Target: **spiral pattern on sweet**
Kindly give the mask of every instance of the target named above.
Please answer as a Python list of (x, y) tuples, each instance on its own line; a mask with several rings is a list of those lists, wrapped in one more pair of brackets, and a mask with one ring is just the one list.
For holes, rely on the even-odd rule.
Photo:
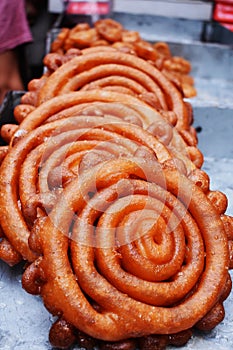
[(25, 135), (29, 131), (45, 123), (78, 115), (112, 116), (120, 118), (127, 122), (141, 126), (160, 139), (167, 146), (171, 147), (173, 151), (178, 153), (180, 158), (183, 153), (183, 160), (189, 172), (203, 163), (203, 157), (200, 151), (194, 146), (192, 142), (186, 142), (183, 137), (179, 134), (174, 126), (176, 119), (173, 114), (168, 114), (164, 117), (154, 109), (139, 99), (135, 97), (115, 92), (96, 90), (89, 91), (84, 91), (74, 92), (56, 97), (42, 104), (33, 111), (21, 122), (12, 139), (11, 143), (14, 144), (17, 140)]
[(38, 224), (40, 235), (41, 249), (43, 253), (39, 268), (43, 271), (44, 282), (41, 286), (40, 292), (47, 308), (55, 314), (61, 314), (64, 319), (78, 329), (95, 338), (110, 341), (114, 341), (151, 334), (173, 334), (191, 328), (214, 308), (223, 292), (223, 288), (228, 276), (229, 252), (223, 224), (212, 204), (206, 198), (205, 194), (186, 177), (170, 166), (161, 165), (155, 161), (147, 163), (139, 158), (122, 158), (105, 162), (82, 175), (67, 186), (48, 217)]
[[(112, 52), (110, 49), (107, 54), (104, 52), (100, 52), (77, 56), (57, 69), (46, 81), (39, 92), (38, 105), (47, 100), (55, 96), (81, 89), (93, 82), (94, 85), (121, 86), (128, 89), (133, 92), (137, 93), (150, 92), (154, 93), (158, 101), (161, 110), (173, 110), (177, 116), (177, 128), (184, 129), (189, 128), (189, 120), (187, 110), (182, 98), (179, 92), (160, 71), (145, 61), (137, 57), (119, 52)], [(106, 78), (111, 76), (110, 82), (107, 83)], [(102, 80), (97, 83), (94, 82), (98, 79)], [(105, 83), (101, 83), (104, 78)]]
[(173, 152), (173, 148), (168, 147), (157, 138), (137, 125), (127, 123), (116, 117), (88, 116), (77, 115), (68, 118), (55, 120), (42, 125), (29, 132), (14, 144), (5, 158), (1, 167), (0, 176), (1, 193), (0, 197), (1, 213), (1, 224), (6, 236), (18, 252), (26, 259), (30, 261), (36, 259), (28, 247), (28, 238), (30, 234), (30, 230), (38, 216), (45, 215), (50, 211), (64, 187), (81, 173), (104, 161), (116, 158), (138, 156), (148, 161), (157, 159), (161, 162), (174, 159), (178, 168), (186, 173), (186, 168), (182, 160), (184, 155), (177, 159), (178, 152)]

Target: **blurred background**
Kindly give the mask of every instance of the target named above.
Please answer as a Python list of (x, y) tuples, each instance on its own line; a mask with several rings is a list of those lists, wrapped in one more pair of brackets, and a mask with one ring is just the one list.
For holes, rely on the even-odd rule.
[[(13, 49), (17, 55), (20, 73), (23, 83), (23, 91), (27, 89), (27, 85), (30, 80), (40, 77), (43, 73), (43, 57), (49, 52), (51, 43), (59, 32), (62, 27), (71, 27), (80, 22), (86, 21), (90, 23), (94, 22), (99, 18), (110, 17), (122, 23), (126, 29), (138, 31), (143, 39), (153, 42), (164, 41), (169, 44), (173, 55), (183, 56), (191, 62), (193, 68), (192, 72), (199, 95), (191, 102), (195, 104), (206, 104), (215, 105), (224, 104), (224, 106), (232, 105), (231, 91), (233, 90), (233, 0), (217, 0), (213, 1), (185, 0), (105, 0), (98, 1), (88, 0), (27, 0), (13, 1), (1, 0), (1, 3), (6, 3), (6, 11), (10, 11), (10, 4), (24, 2), (26, 19), (32, 39)], [(16, 84), (8, 84), (9, 80), (5, 76), (5, 87), (1, 98), (1, 68), (0, 70), (0, 105), (6, 90), (22, 90), (14, 88)], [(4, 31), (0, 29), (0, 41), (4, 43)], [(6, 76), (6, 72), (0, 59), (0, 66)], [(2, 26), (0, 15), (0, 28), (3, 28), (4, 22)], [(1, 60), (1, 44), (0, 46), (0, 58)]]
[[(227, 101), (233, 78), (232, 63), (233, 29), (233, 0), (217, 0), (213, 1), (185, 0), (105, 0), (98, 1), (87, 0), (19, 0), (24, 2), (26, 18), (32, 38), (32, 40), (13, 49), (17, 52), (20, 73), (25, 91), (31, 79), (39, 77), (43, 74), (43, 57), (49, 52), (51, 42), (59, 32), (59, 28), (66, 26), (71, 27), (80, 22), (86, 21), (93, 22), (102, 17), (111, 17), (121, 22), (126, 29), (139, 31), (142, 38), (149, 41), (164, 41), (169, 43), (173, 54), (181, 55), (190, 60), (193, 65), (193, 74), (196, 79), (197, 87), (202, 90), (202, 84), (206, 89), (206, 79), (214, 75), (221, 85), (226, 86)], [(0, 29), (0, 41), (4, 43), (4, 31)], [(1, 0), (2, 3), (6, 2), (6, 11), (10, 11), (9, 4), (6, 0)], [(4, 8), (0, 17), (0, 28), (4, 26), (1, 20)], [(1, 88), (1, 69), (0, 71), (0, 92)], [(88, 13), (91, 7), (92, 5), (92, 13)], [(1, 45), (0, 47), (0, 59), (1, 57)], [(205, 61), (201, 65), (200, 61)], [(3, 64), (0, 60), (3, 70)]]
[[(111, 7), (108, 15), (121, 22), (127, 29), (138, 30), (145, 39), (153, 41), (159, 40), (163, 40), (167, 42), (188, 43), (194, 42), (215, 43), (232, 46), (233, 44), (233, 0), (200, 1), (195, 0), (115, 0), (111, 2)], [(66, 25), (69, 23), (73, 24), (86, 19), (84, 15), (85, 11), (81, 4), (94, 1), (72, 0), (68, 1), (58, 0), (44, 0), (40, 1), (26, 0), (27, 12), (34, 41), (28, 46), (27, 51), (28, 62), (31, 69), (31, 75), (40, 74), (41, 72), (42, 59), (46, 49), (45, 39), (48, 31), (52, 28)], [(91, 16), (94, 22), (100, 16), (97, 9), (97, 13)], [(95, 1), (101, 5), (110, 1)]]

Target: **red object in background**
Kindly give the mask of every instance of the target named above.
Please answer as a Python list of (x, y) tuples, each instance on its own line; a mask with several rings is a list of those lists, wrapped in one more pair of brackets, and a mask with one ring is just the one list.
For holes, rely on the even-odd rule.
[(69, 3), (66, 9), (67, 14), (86, 15), (106, 15), (108, 14), (110, 10), (110, 6), (108, 1), (102, 1), (104, 2), (96, 1), (97, 2), (80, 1), (74, 2), (76, 1)]
[(233, 23), (233, 3), (232, 5), (228, 5), (221, 3), (216, 3), (214, 10), (213, 19), (220, 22)]
[(215, 0), (215, 3), (222, 3), (225, 4), (223, 3), (228, 4), (233, 4), (233, 0)]
[(215, 1), (215, 3), (213, 15), (213, 19), (218, 22), (225, 27), (231, 31), (233, 31), (233, 0), (224, 0), (220, 1)]
[(221, 23), (221, 25), (232, 32), (233, 32), (233, 22), (232, 24), (228, 23)]

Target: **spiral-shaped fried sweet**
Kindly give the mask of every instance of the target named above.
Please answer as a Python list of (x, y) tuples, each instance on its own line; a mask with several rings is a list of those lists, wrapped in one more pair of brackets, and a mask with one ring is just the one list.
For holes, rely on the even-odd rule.
[[(137, 125), (127, 123), (118, 118), (108, 117), (84, 116), (78, 115), (44, 124), (29, 132), (10, 149), (2, 164), (0, 171), (0, 203), (1, 209), (0, 220), (3, 231), (17, 252), (25, 259), (30, 261), (35, 259), (28, 246), (28, 238), (30, 234), (30, 229), (33, 225), (38, 215), (42, 216), (42, 212), (50, 211), (63, 188), (81, 172), (103, 161), (124, 156), (132, 157), (136, 155), (148, 160), (157, 159), (162, 163), (169, 159), (176, 158), (177, 167), (186, 173), (186, 167), (182, 160), (184, 155), (177, 159), (178, 152), (173, 152), (172, 147), (168, 147), (157, 138)], [(158, 128), (159, 137), (161, 137), (160, 128)]]
[[(122, 158), (105, 162), (73, 180), (65, 189), (48, 217), (38, 222), (37, 229), (40, 239), (40, 250), (42, 255), (37, 262), (37, 269), (35, 274), (35, 265), (24, 272), (23, 285), (28, 290), (40, 293), (47, 308), (55, 315), (61, 315), (68, 325), (76, 328), (94, 338), (112, 342), (152, 335), (169, 335), (188, 330), (205, 320), (205, 327), (211, 329), (221, 320), (224, 313), (222, 303), (226, 295), (225, 283), (228, 279), (229, 255), (227, 238), (222, 221), (214, 206), (202, 190), (168, 163), (163, 165), (153, 160), (147, 162), (139, 158)], [(211, 313), (215, 313), (218, 308), (218, 317), (210, 317)]]
[(104, 52), (100, 52), (79, 56), (74, 58), (57, 69), (46, 81), (39, 93), (38, 105), (54, 96), (78, 90), (99, 79), (105, 79), (111, 76), (110, 83), (105, 81), (105, 85), (109, 84), (112, 86), (116, 84), (130, 89), (131, 91), (139, 93), (147, 92), (154, 93), (158, 101), (161, 110), (173, 110), (177, 116), (177, 129), (189, 129), (189, 120), (187, 111), (184, 103), (182, 97), (179, 92), (159, 70), (152, 66), (147, 62), (137, 57), (117, 51), (113, 52), (109, 50), (107, 54)]
[[(81, 50), (87, 52), (98, 50), (102, 50), (114, 48), (122, 52), (126, 52), (144, 59), (161, 70), (186, 97), (192, 97), (196, 95), (193, 79), (189, 74), (191, 70), (191, 63), (182, 57), (172, 56), (169, 46), (164, 42), (157, 42), (153, 44), (142, 39), (138, 32), (126, 29), (118, 22), (112, 19), (104, 19), (96, 22), (93, 29), (86, 23), (77, 24), (73, 29), (63, 28), (55, 39), (51, 46), (51, 52), (50, 56), (54, 55), (55, 61), (63, 60), (71, 52), (78, 54)], [(51, 65), (50, 57), (45, 57), (44, 63), (50, 71), (54, 69), (54, 64)]]
[(54, 120), (81, 114), (101, 116), (108, 115), (121, 118), (125, 121), (139, 125), (161, 139), (166, 145), (170, 145), (174, 151), (184, 155), (184, 161), (188, 170), (197, 167), (201, 167), (203, 160), (203, 156), (196, 146), (196, 140), (195, 135), (184, 142), (185, 129), (181, 135), (177, 132), (176, 128), (171, 127), (176, 123), (176, 116), (172, 113), (166, 112), (165, 117), (164, 114), (159, 113), (153, 108), (137, 98), (132, 96), (116, 92), (95, 90), (74, 92), (53, 98), (42, 104), (34, 110), (21, 122), (19, 127), (14, 136), (12, 143), (29, 131), (44, 123)]

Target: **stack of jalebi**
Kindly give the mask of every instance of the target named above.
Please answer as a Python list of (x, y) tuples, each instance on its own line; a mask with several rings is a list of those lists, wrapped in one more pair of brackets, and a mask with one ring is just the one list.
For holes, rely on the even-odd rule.
[(189, 74), (191, 70), (191, 66), (189, 62), (182, 57), (172, 56), (168, 45), (163, 42), (157, 42), (152, 44), (142, 39), (137, 31), (131, 31), (126, 29), (119, 23), (110, 19), (103, 21), (97, 21), (92, 29), (88, 24), (77, 24), (73, 29), (64, 28), (62, 29), (52, 44), (51, 52), (63, 55), (73, 48), (82, 49), (92, 47), (97, 47), (97, 53), (100, 46), (101, 47), (113, 47), (123, 52), (127, 52), (142, 58), (154, 65), (166, 75), (170, 80), (174, 82), (179, 89), (181, 89), (185, 97), (193, 97), (196, 93), (194, 86), (194, 82), (192, 78)]
[(127, 31), (120, 24), (110, 20), (101, 20), (91, 29), (85, 24), (69, 29), (63, 29), (51, 47), (54, 52), (44, 57), (48, 70), (40, 79), (29, 84), (29, 91), (22, 97), (22, 103), (15, 108), (16, 125), (4, 125), (0, 131), (8, 146), (1, 147), (0, 185), (0, 223), (1, 227), (0, 258), (12, 266), (23, 260), (28, 262), (22, 278), (23, 288), (32, 294), (40, 294), (46, 307), (57, 319), (50, 329), (49, 338), (53, 346), (66, 349), (74, 343), (86, 349), (97, 347), (102, 350), (165, 349), (167, 345), (182, 346), (190, 339), (195, 329), (210, 331), (224, 319), (225, 313), (223, 303), (231, 291), (231, 278), (228, 270), (233, 266), (232, 242), (233, 238), (233, 218), (226, 215), (227, 199), (223, 193), (210, 190), (210, 177), (201, 169), (203, 157), (197, 146), (196, 132), (192, 125), (192, 108), (185, 101), (181, 89), (168, 78), (168, 67), (179, 65), (190, 68), (190, 64), (172, 57), (165, 44), (152, 45), (141, 40), (138, 34)]

